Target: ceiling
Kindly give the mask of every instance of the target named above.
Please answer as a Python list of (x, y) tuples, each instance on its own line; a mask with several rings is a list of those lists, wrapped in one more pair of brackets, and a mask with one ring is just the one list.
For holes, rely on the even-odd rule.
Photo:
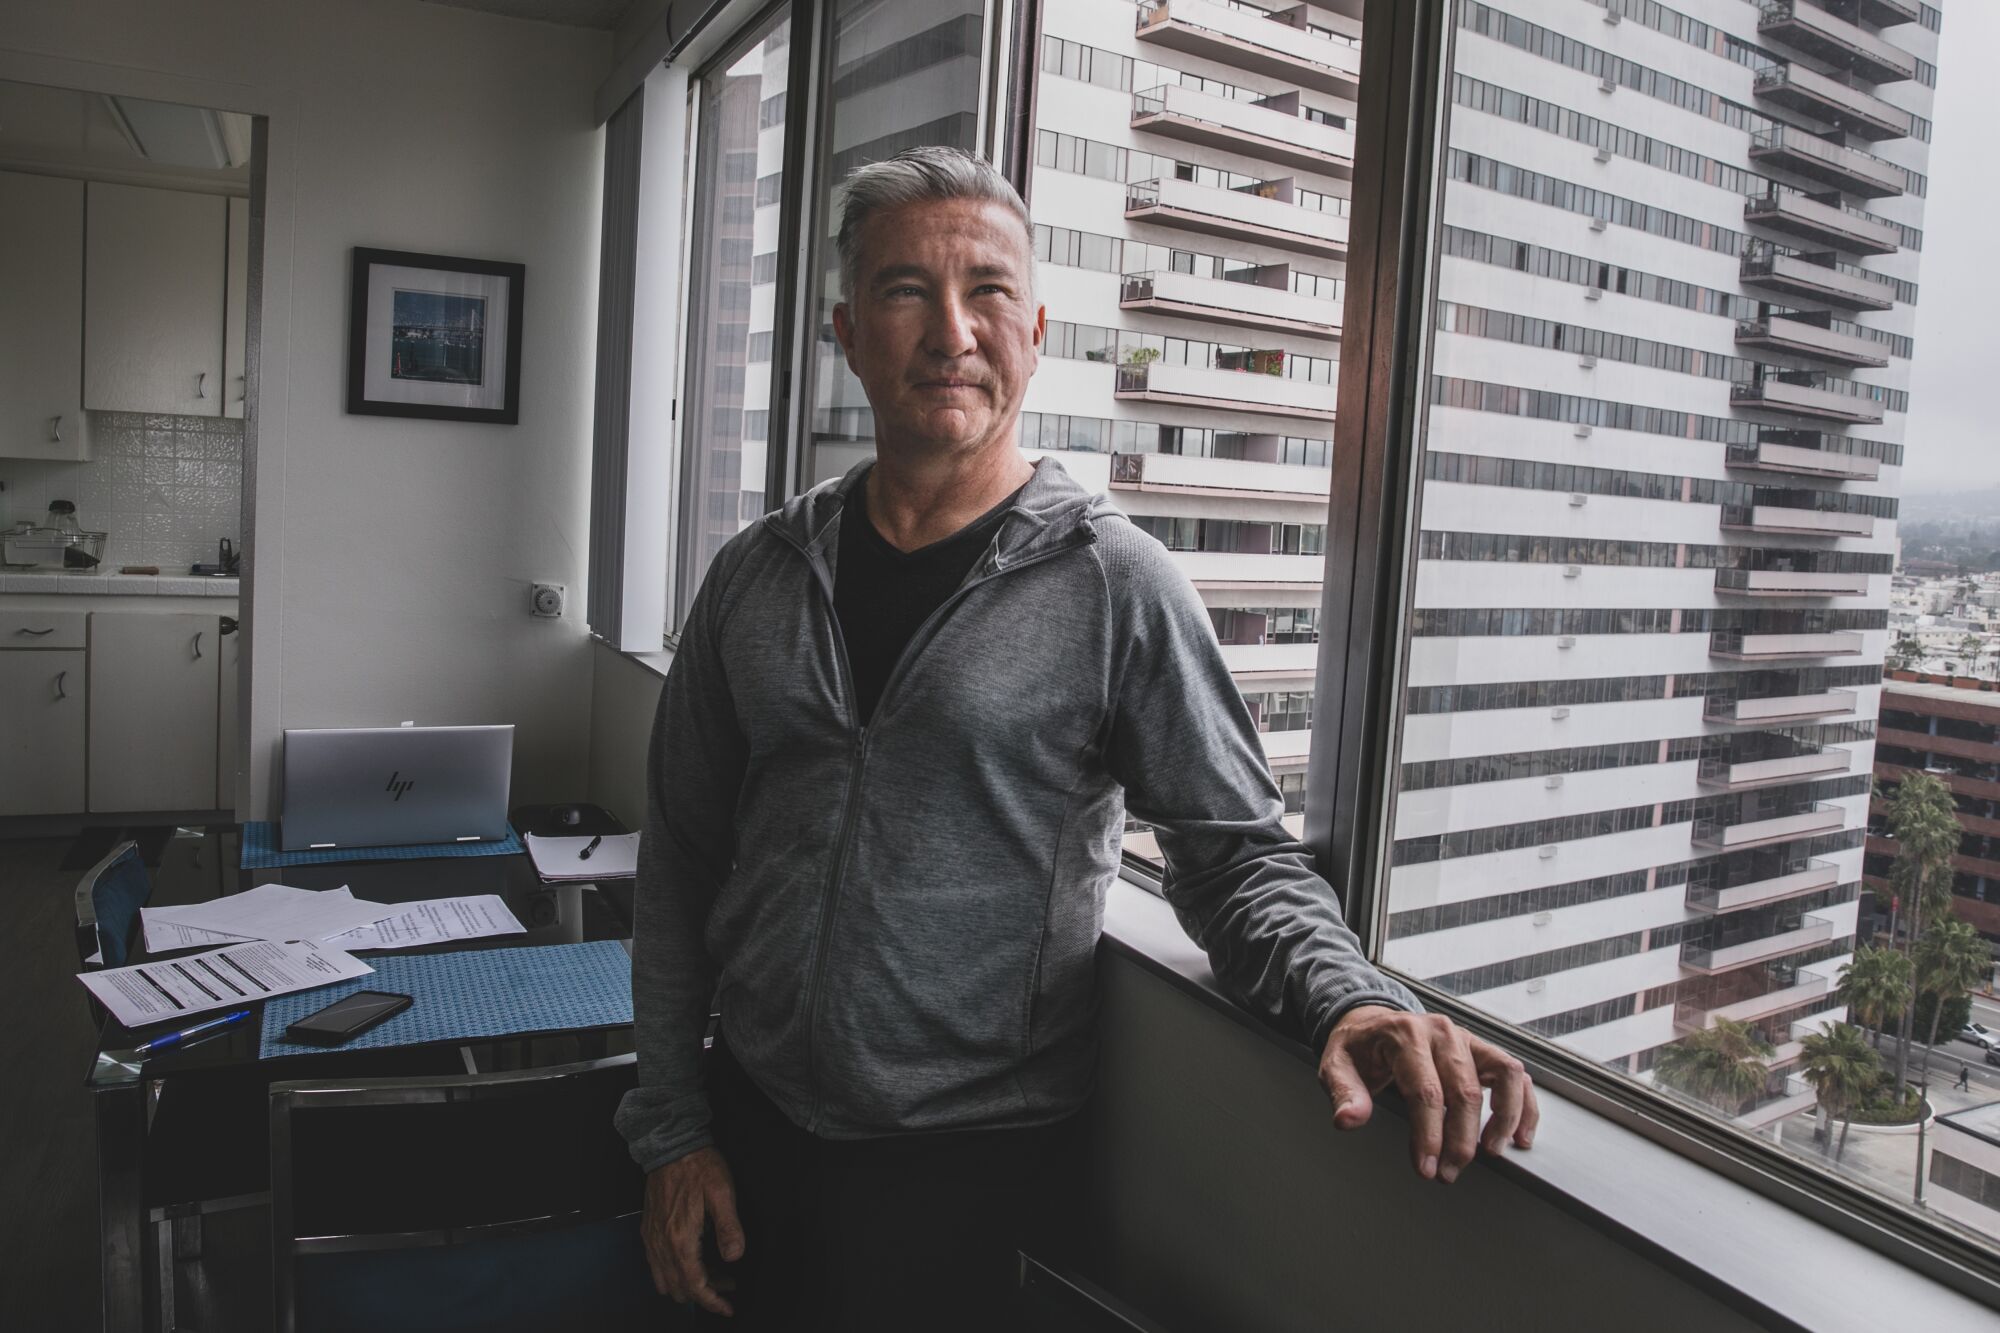
[(609, 31), (614, 29), (635, 0), (423, 0), (427, 3), (485, 12), (512, 18)]
[(202, 113), (197, 109), (119, 98), (78, 90), (0, 81), (0, 162), (22, 169), (46, 168), (58, 174), (85, 174), (119, 179), (154, 178), (198, 187), (247, 187), (250, 117), (236, 113)]

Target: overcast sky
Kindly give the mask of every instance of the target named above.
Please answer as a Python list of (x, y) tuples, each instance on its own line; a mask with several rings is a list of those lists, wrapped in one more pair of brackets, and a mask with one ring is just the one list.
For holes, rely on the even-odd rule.
[(1993, 114), (1993, 87), (2000, 70), (1989, 57), (2000, 57), (2000, 5), (1990, 0), (1944, 2), (1933, 139), (1929, 160), (1930, 191), (1924, 211), (1924, 245), (1918, 275), (1920, 290), (1914, 328), (1915, 348), (1902, 489), (1906, 494), (2000, 484), (2000, 269), (2000, 254), (1992, 243), (2000, 233), (2000, 151)]

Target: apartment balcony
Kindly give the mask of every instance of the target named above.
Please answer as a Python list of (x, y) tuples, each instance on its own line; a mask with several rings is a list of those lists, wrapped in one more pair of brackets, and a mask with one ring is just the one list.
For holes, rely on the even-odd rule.
[(1841, 201), (1838, 190), (1814, 194), (1775, 185), (1745, 198), (1744, 222), (1787, 234), (1807, 242), (1859, 254), (1884, 255), (1895, 253), (1901, 248), (1901, 235), (1893, 225)]
[(1719, 569), (1715, 572), (1714, 587), (1717, 594), (1737, 596), (1829, 597), (1865, 595), (1868, 591), (1868, 576), (1864, 574), (1826, 573), (1807, 571)]
[(1871, 481), (1878, 479), (1881, 465), (1879, 460), (1858, 455), (1811, 447), (1773, 442), (1760, 441), (1753, 443), (1731, 444), (1727, 446), (1726, 465), (1731, 468), (1840, 480)]
[(1817, 694), (1753, 698), (1741, 698), (1725, 693), (1711, 694), (1705, 697), (1704, 720), (1712, 724), (1747, 727), (1764, 727), (1788, 725), (1826, 717), (1852, 713), (1857, 705), (1857, 696), (1850, 690), (1832, 690)]
[(1710, 633), (1710, 656), (1723, 659), (1761, 662), (1814, 659), (1827, 657), (1856, 655), (1863, 651), (1863, 637), (1859, 631), (1837, 631), (1813, 633), (1747, 633), (1732, 629)]
[(1781, 371), (1768, 369), (1755, 380), (1731, 384), (1730, 398), (1732, 406), (1855, 425), (1878, 425), (1884, 418), (1884, 407), (1877, 399), (1822, 386), (1822, 374), (1814, 371)]
[(1916, 57), (1857, 25), (1826, 11), (1810, 0), (1764, 0), (1758, 26), (1759, 37), (1785, 44), (1877, 85), (1915, 78)]
[(1354, 140), (1352, 132), (1305, 119), (1296, 110), (1296, 94), (1283, 94), (1263, 104), (1230, 99), (1177, 84), (1159, 86), (1134, 94), (1131, 125), (1134, 129), (1331, 176), (1352, 177)]
[(1198, 589), (1208, 591), (1276, 591), (1318, 587), (1323, 577), (1325, 565), (1323, 556), (1237, 552), (1175, 551), (1171, 553), (1174, 564)]
[(1330, 487), (1330, 470), (1307, 465), (1156, 453), (1113, 453), (1111, 461), (1110, 489), (1162, 493), (1326, 503)]
[(1811, 1084), (1796, 1076), (1787, 1076), (1782, 1094), (1734, 1118), (1732, 1123), (1740, 1127), (1753, 1130), (1764, 1127), (1790, 1116), (1812, 1110), (1817, 1105), (1817, 1093)]
[(1830, 537), (1849, 537), (1864, 538), (1873, 536), (1874, 516), (1836, 511), (1812, 510), (1772, 504), (1722, 505), (1720, 522), (1722, 527), (1759, 533)]
[(1281, 681), (1296, 681), (1302, 689), (1315, 678), (1319, 649), (1316, 643), (1265, 643), (1252, 644), (1220, 644), (1223, 660), (1231, 675), (1240, 684), (1266, 684)]
[(1754, 94), (1776, 105), (1830, 123), (1851, 136), (1874, 142), (1910, 136), (1913, 126), (1911, 113), (1839, 80), (1806, 67), (1788, 62), (1762, 72), (1755, 79)]
[(1880, 28), (1921, 22), (1921, 7), (1917, 0), (1823, 0), (1831, 8), (1842, 10), (1853, 9), (1861, 20)]
[(1276, 79), (1297, 87), (1351, 99), (1357, 97), (1360, 53), (1358, 45), (1314, 34), (1304, 27), (1303, 6), (1288, 12), (1299, 16), (1299, 26), (1293, 26), (1284, 15), (1241, 11), (1207, 0), (1149, 0), (1138, 7), (1135, 35), (1140, 42), (1207, 59)]
[(1737, 1021), (1748, 1021), (1774, 1014), (1830, 992), (1834, 984), (1824, 976), (1804, 975), (1794, 984), (1710, 1008), (1699, 1001), (1682, 1001), (1675, 1005), (1675, 1028), (1684, 1032), (1715, 1026), (1716, 1020), (1725, 1018)]
[[(1123, 275), (1120, 309), (1199, 319), (1209, 323), (1290, 333), (1304, 337), (1331, 340), (1339, 338), (1341, 310), (1337, 300), (1303, 295), (1283, 286), (1266, 286), (1251, 282), (1201, 277), (1179, 272), (1158, 270)], [(1282, 281), (1286, 275), (1281, 265), (1275, 271)]]
[(1807, 914), (1799, 927), (1766, 937), (1719, 948), (1708, 948), (1690, 940), (1682, 945), (1681, 966), (1699, 974), (1710, 975), (1797, 952), (1833, 938), (1834, 924), (1831, 920)]
[(1323, 258), (1345, 259), (1348, 251), (1349, 221), (1347, 214), (1308, 208), (1287, 201), (1292, 187), (1289, 179), (1263, 182), (1259, 189), (1270, 188), (1270, 194), (1240, 189), (1228, 189), (1169, 178), (1128, 184), (1125, 217), (1189, 231), (1241, 240)]
[(1703, 758), (1698, 765), (1698, 783), (1711, 790), (1740, 791), (1827, 776), (1848, 771), (1851, 765), (1851, 752), (1838, 747), (1827, 747), (1816, 751), (1736, 762), (1725, 756)]
[(1840, 871), (1832, 861), (1806, 860), (1801, 868), (1780, 867), (1781, 873), (1726, 888), (1708, 889), (1690, 885), (1686, 898), (1687, 909), (1703, 913), (1719, 915), (1806, 895), (1837, 885)]
[(1333, 419), (1335, 390), (1331, 385), (1248, 370), (1230, 370), (1174, 365), (1148, 364), (1117, 367), (1115, 397), (1121, 400), (1172, 404), (1329, 421)]
[(1840, 263), (1833, 254), (1791, 254), (1761, 243), (1752, 245), (1743, 256), (1738, 270), (1742, 283), (1847, 309), (1890, 310), (1895, 306), (1896, 294), (1892, 281)]
[(1839, 830), (1844, 827), (1845, 813), (1842, 807), (1829, 803), (1818, 803), (1805, 810), (1764, 816), (1738, 816), (1698, 819), (1693, 826), (1692, 839), (1695, 846), (1708, 851), (1731, 851), (1775, 844)]
[(1752, 133), (1748, 156), (1757, 166), (1782, 168), (1839, 190), (1867, 198), (1901, 196), (1907, 188), (1907, 178), (1902, 168), (1858, 149), (1854, 149), (1793, 126), (1781, 125)]
[(1773, 350), (1816, 359), (1847, 367), (1883, 368), (1889, 361), (1885, 345), (1857, 335), (1839, 331), (1808, 318), (1769, 315), (1762, 318), (1737, 321), (1735, 340), (1737, 347)]

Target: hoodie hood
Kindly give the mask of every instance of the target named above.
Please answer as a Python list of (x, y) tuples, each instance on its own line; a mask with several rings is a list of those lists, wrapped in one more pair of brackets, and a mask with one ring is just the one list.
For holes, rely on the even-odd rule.
[[(975, 570), (975, 574), (991, 573), (1020, 562), (1096, 541), (1095, 521), (1122, 514), (1109, 498), (1085, 490), (1058, 461), (1045, 457), (1033, 462), (1033, 473), (1011, 505), (990, 549)], [(851, 490), (860, 483), (875, 461), (869, 458), (856, 464), (838, 479), (831, 479), (794, 498), (763, 521), (810, 558), (832, 564), (838, 547), (839, 519)]]

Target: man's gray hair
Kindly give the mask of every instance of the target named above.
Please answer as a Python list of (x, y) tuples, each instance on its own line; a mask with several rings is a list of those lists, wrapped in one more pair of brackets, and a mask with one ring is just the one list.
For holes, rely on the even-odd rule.
[(921, 202), (967, 199), (996, 202), (1010, 209), (1021, 222), (1031, 258), (1028, 278), (1032, 289), (1035, 275), (1032, 265), (1034, 230), (1027, 206), (1009, 181), (985, 159), (956, 147), (924, 146), (905, 150), (885, 160), (858, 167), (841, 186), (840, 221), (836, 236), (842, 298), (851, 301), (859, 280), (860, 238), (864, 223), (877, 213)]

